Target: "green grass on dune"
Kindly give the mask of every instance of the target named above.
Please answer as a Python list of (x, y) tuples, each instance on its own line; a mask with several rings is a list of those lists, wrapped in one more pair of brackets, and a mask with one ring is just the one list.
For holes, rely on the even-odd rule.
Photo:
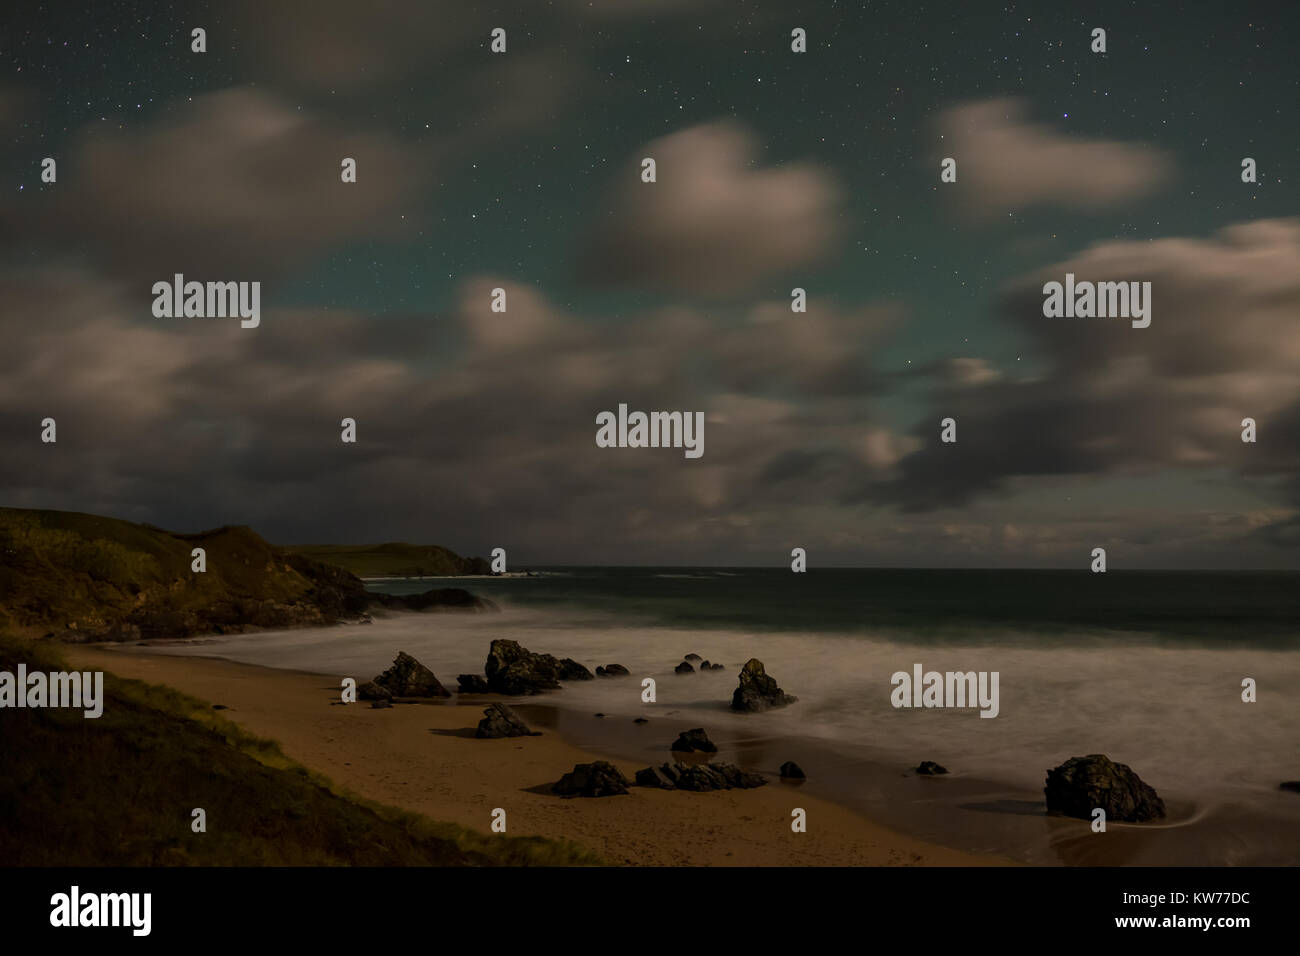
[[(88, 637), (134, 625), (143, 637), (180, 636), (217, 630), (328, 623), (365, 605), (365, 586), (346, 572), (273, 547), (246, 526), (230, 526), (193, 534), (179, 534), (118, 519), (73, 512), (0, 508), (0, 626), (75, 632)], [(200, 574), (191, 569), (195, 547), (206, 552), (206, 570)]]
[[(29, 866), (166, 865), (596, 865), (600, 860), (570, 842), (483, 834), (361, 799), (289, 759), (275, 742), (250, 735), (203, 702), (166, 687), (105, 675), (104, 716), (86, 720), (79, 709), (0, 709), (0, 863)], [(31, 670), (67, 670), (50, 646), (0, 635), (0, 670), (14, 671), (20, 660)], [(191, 811), (198, 806), (207, 811), (207, 833), (191, 832)]]

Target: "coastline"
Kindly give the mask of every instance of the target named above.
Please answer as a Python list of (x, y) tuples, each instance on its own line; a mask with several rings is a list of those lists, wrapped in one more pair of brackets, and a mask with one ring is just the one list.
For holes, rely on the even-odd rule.
[[(661, 747), (657, 756), (639, 761), (580, 747), (544, 717), (546, 701), (481, 695), (445, 703), (403, 704), (384, 710), (338, 702), (340, 677), (238, 663), (214, 657), (174, 656), (93, 644), (66, 647), (68, 661), (78, 668), (108, 670), (122, 677), (162, 684), (224, 708), (223, 715), (251, 733), (279, 741), (286, 754), (359, 796), (487, 833), (494, 808), (506, 809), (508, 833), (574, 840), (615, 865), (854, 866), (960, 866), (1015, 865), (1010, 859), (953, 849), (896, 832), (847, 807), (775, 779), (759, 789), (695, 793), (633, 787), (627, 796), (563, 799), (549, 793), (549, 786), (576, 764), (607, 758), (629, 777), (645, 765), (669, 759), (668, 720), (636, 727)], [(504, 699), (542, 730), (542, 736), (481, 740), (473, 736), (484, 705)], [(807, 812), (807, 833), (791, 832), (791, 810), (799, 806)]]

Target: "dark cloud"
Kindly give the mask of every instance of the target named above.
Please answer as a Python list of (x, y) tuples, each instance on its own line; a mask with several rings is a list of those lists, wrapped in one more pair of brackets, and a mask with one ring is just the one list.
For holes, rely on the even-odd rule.
[[(962, 507), (987, 494), (1020, 488), (1025, 477), (1151, 475), (1173, 470), (1204, 471), (1224, 470), (1260, 480), (1260, 493), (1292, 507), (1300, 506), (1300, 331), (1300, 219), (1256, 221), (1224, 229), (1211, 239), (1165, 239), (1148, 242), (1106, 242), (1018, 280), (1005, 292), (1003, 314), (1027, 336), (1046, 368), (1039, 375), (1011, 377), (970, 359), (935, 376), (930, 414), (913, 434), (922, 447), (902, 460), (897, 481), (863, 486), (860, 496), (897, 503), (914, 512)], [(1071, 271), (1078, 281), (1151, 281), (1151, 327), (1134, 329), (1126, 318), (1044, 318), (1042, 284), (1062, 280)], [(939, 418), (957, 419), (958, 443), (939, 442)], [(1281, 541), (1293, 539), (1292, 522), (1253, 533)], [(1241, 421), (1249, 417), (1259, 423), (1258, 443), (1241, 442)]]
[[(553, 306), (534, 288), (487, 275), (464, 283), (461, 303), (449, 315), (377, 318), (301, 309), (268, 311), (258, 329), (241, 329), (236, 319), (139, 320), (128, 286), (75, 273), (5, 279), (0, 294), (22, 315), (40, 306), (41, 323), (7, 322), (7, 348), (0, 358), (0, 439), (16, 452), (0, 463), (0, 495), (13, 504), (89, 509), (186, 528), (236, 521), (251, 524), (282, 541), (340, 536), (355, 539), (422, 536), (480, 552), (499, 542), (558, 561), (577, 554), (616, 560), (622, 548), (669, 558), (674, 549), (698, 549), (700, 527), (711, 527), (718, 543), (761, 540), (789, 521), (788, 495), (804, 472), (798, 494), (834, 497), (863, 475), (886, 476), (908, 445), (871, 420), (866, 401), (878, 386), (869, 357), (896, 318), (888, 308), (844, 310), (814, 299), (803, 316), (776, 302), (722, 317), (680, 307), (650, 312), (622, 325), (592, 321)], [(674, 449), (612, 450), (595, 447), (595, 415), (624, 401), (633, 409), (705, 411), (704, 457), (693, 461)], [(459, 342), (454, 360), (431, 364), (423, 357), (432, 342)], [(360, 443), (348, 447), (338, 439), (342, 417), (357, 419)], [(58, 419), (58, 444), (39, 443), (39, 421), (48, 415)], [(491, 313), (488, 293), (498, 285), (507, 291), (508, 312)], [(812, 523), (837, 523), (830, 508)]]

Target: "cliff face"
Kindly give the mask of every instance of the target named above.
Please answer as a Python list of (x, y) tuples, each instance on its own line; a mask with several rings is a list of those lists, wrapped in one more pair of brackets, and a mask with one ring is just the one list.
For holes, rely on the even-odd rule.
[[(350, 572), (271, 546), (247, 527), (231, 526), (196, 534), (174, 534), (150, 526), (81, 513), (0, 508), (0, 625), (44, 629), (68, 640), (101, 640), (170, 637), (325, 624), (364, 613), (371, 599), (362, 582)], [(206, 572), (192, 572), (193, 548), (205, 549)]]

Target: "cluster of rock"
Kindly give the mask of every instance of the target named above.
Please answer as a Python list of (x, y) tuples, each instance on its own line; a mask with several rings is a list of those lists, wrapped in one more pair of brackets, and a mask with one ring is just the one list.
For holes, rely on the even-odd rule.
[(512, 640), (497, 639), (492, 641), (485, 665), (486, 678), (471, 674), (458, 675), (458, 683), (463, 693), (496, 693), (510, 696), (533, 695), (546, 690), (559, 689), (560, 681), (591, 680), (595, 677), (585, 666), (570, 658), (557, 659), (553, 655), (533, 653)]
[(1154, 789), (1142, 781), (1128, 765), (1113, 762), (1104, 754), (1093, 754), (1082, 757), (1074, 757), (1048, 772), (1044, 790), (1048, 812), (1091, 820), (1095, 808), (1103, 808), (1108, 820), (1126, 822), (1143, 822), (1166, 817), (1165, 805)]
[(922, 761), (917, 767), (915, 772), (919, 775), (927, 775), (927, 776), (948, 774), (949, 772), (944, 766), (932, 761)]
[(663, 789), (677, 789), (698, 792), (704, 792), (718, 790), (755, 788), (766, 784), (766, 779), (758, 774), (742, 770), (734, 765), (725, 763), (711, 764), (704, 763), (700, 764), (665, 763), (658, 767), (648, 767), (635, 773), (636, 784), (640, 786)]
[(360, 685), (357, 692), (361, 700), (390, 701), (394, 699), (445, 698), (452, 696), (430, 670), (413, 657), (403, 652), (399, 652), (392, 665), (377, 677)]
[(621, 664), (614, 663), (596, 667), (595, 672), (596, 676), (601, 677), (617, 677), (630, 676), (629, 670)]
[(540, 736), (539, 732), (532, 731), (518, 715), (506, 705), (494, 702), (484, 709), (485, 717), (477, 724), (476, 737), (489, 739), (528, 736)]
[(700, 672), (706, 672), (724, 669), (723, 665), (713, 663), (694, 653), (688, 653), (684, 658), (674, 669), (674, 673), (679, 674), (695, 673), (697, 667)]
[(773, 678), (766, 674), (763, 663), (757, 659), (750, 659), (741, 670), (739, 677), (739, 685), (733, 694), (731, 709), (744, 712), (757, 712), (788, 705), (796, 702), (797, 698), (782, 691)]
[(601, 797), (627, 794), (630, 783), (616, 767), (606, 761), (597, 761), (589, 764), (576, 764), (572, 771), (566, 774), (552, 787), (552, 791), (561, 797)]

